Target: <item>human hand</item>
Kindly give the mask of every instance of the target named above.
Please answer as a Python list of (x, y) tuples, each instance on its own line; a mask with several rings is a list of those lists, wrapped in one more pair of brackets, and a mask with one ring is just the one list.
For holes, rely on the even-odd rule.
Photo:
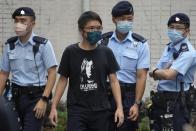
[(133, 120), (131, 121), (136, 121), (139, 115), (139, 108), (137, 104), (135, 104), (130, 108), (129, 113), (128, 119)]
[(44, 117), (47, 105), (47, 102), (46, 102), (41, 99), (37, 102), (37, 103), (33, 110), (35, 113), (35, 117), (38, 119), (42, 119), (40, 118)]
[(114, 120), (115, 118), (115, 123), (117, 123), (117, 127), (119, 127), (123, 124), (124, 120), (124, 117), (123, 108), (117, 108), (115, 114), (115, 116)]
[(57, 125), (58, 120), (58, 116), (56, 108), (51, 108), (51, 111), (49, 117), (50, 121), (52, 124), (52, 125), (56, 127)]

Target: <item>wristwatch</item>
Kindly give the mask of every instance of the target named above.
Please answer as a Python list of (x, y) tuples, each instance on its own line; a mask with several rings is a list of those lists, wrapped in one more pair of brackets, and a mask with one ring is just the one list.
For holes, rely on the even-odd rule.
[(41, 99), (44, 101), (48, 103), (49, 101), (49, 97), (45, 96), (41, 96)]
[(157, 68), (155, 69), (154, 69), (152, 73), (153, 75), (154, 76), (155, 76), (155, 72), (159, 69)]
[(137, 100), (135, 100), (134, 104), (135, 104), (139, 107), (141, 105), (141, 101)]

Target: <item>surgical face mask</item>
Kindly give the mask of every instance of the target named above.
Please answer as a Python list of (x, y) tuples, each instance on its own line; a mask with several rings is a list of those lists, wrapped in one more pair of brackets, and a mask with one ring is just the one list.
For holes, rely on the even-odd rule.
[(167, 31), (168, 36), (172, 43), (173, 41), (173, 43), (179, 41), (184, 38), (183, 33), (184, 32), (174, 29), (168, 29), (168, 33)]
[(101, 38), (101, 33), (102, 35), (101, 31), (94, 31), (92, 32), (87, 32), (87, 40), (91, 45), (95, 45)]
[(129, 32), (130, 31), (132, 31), (133, 27), (133, 22), (129, 21), (118, 21), (117, 24), (116, 28), (117, 30), (118, 31), (123, 34), (125, 34)]
[(27, 25), (26, 24), (16, 23), (15, 24), (15, 32), (17, 36), (25, 36), (27, 33)]

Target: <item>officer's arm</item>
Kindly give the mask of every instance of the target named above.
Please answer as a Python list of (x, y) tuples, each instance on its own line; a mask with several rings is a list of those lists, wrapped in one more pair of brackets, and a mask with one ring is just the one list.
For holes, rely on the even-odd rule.
[(57, 106), (64, 92), (68, 82), (68, 78), (65, 77), (61, 75), (58, 81), (55, 92), (52, 104), (51, 109), (56, 109)]
[(48, 97), (49, 97), (50, 94), (54, 86), (56, 79), (56, 66), (54, 66), (52, 67), (47, 70), (48, 74), (48, 78), (45, 89), (42, 95)]
[(171, 68), (167, 69), (156, 69), (152, 72), (154, 73), (152, 74), (154, 79), (157, 80), (172, 80), (176, 79), (178, 72), (175, 70)]
[(109, 78), (112, 91), (114, 97), (117, 107), (118, 108), (122, 108), (122, 107), (121, 92), (119, 83), (117, 77), (115, 73), (113, 73), (109, 75)]
[(137, 72), (136, 89), (136, 96), (135, 101), (136, 101), (140, 102), (143, 96), (145, 88), (147, 75), (147, 69), (138, 69)]
[(9, 72), (6, 72), (2, 70), (0, 72), (0, 96), (4, 95), (3, 94), (3, 93), (5, 86), (7, 80), (9, 76)]

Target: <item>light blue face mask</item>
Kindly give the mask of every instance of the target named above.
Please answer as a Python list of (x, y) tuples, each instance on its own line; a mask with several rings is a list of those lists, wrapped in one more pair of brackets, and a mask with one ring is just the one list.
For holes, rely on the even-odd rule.
[(183, 33), (184, 32), (174, 29), (168, 29), (168, 30), (167, 34), (169, 38), (171, 41), (172, 42), (174, 43), (175, 42), (179, 41), (184, 38)]
[(118, 21), (117, 24), (116, 28), (117, 30), (118, 31), (123, 34), (125, 34), (129, 32), (130, 31), (132, 31), (133, 27), (133, 22), (129, 21)]

